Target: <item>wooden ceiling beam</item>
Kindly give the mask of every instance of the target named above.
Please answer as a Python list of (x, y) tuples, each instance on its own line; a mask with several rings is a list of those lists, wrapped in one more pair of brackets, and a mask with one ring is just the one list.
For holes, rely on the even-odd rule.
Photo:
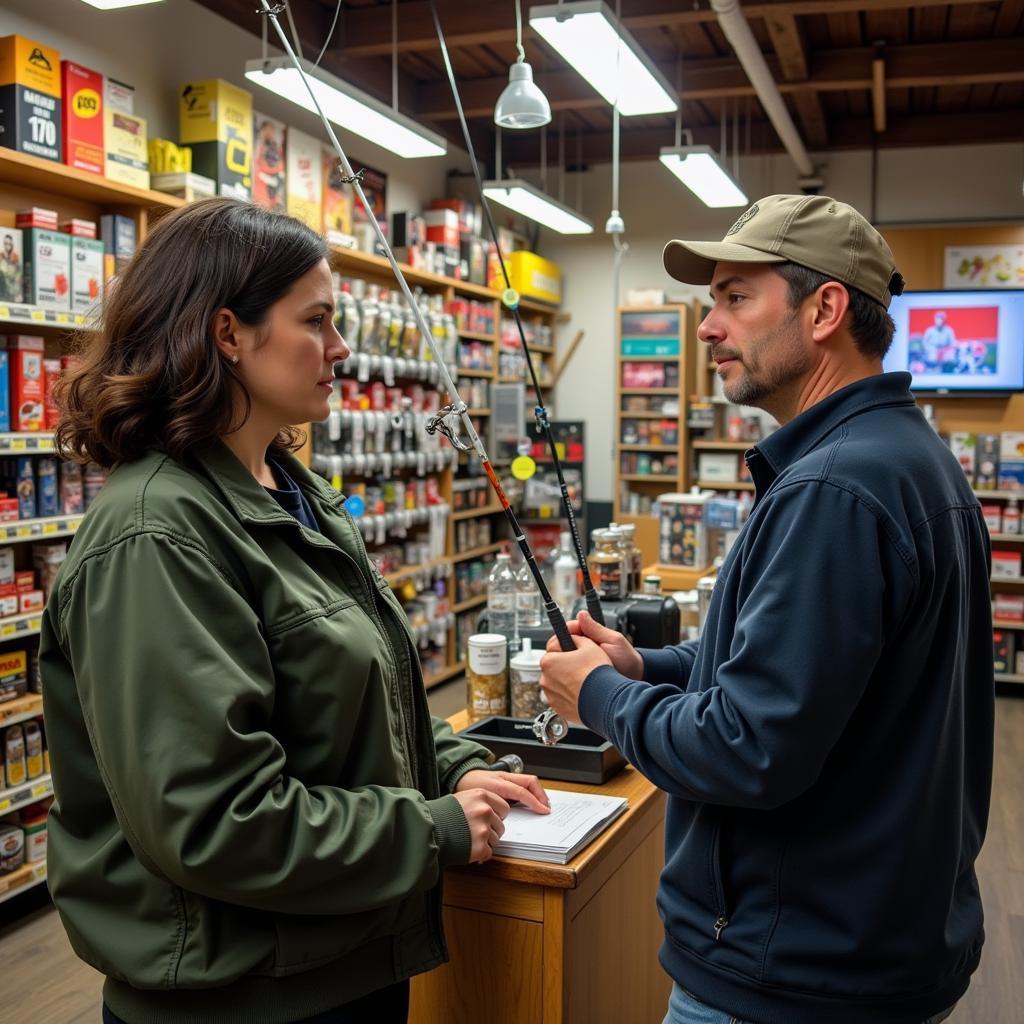
[[(464, 0), (438, 0), (438, 13), (449, 47), (514, 41), (515, 24), (511, 6), (468, 3)], [(784, 15), (791, 17), (865, 11), (886, 11), (935, 6), (972, 4), (978, 0), (746, 0), (742, 7), (750, 20)], [(345, 11), (343, 56), (379, 56), (391, 53), (391, 18), (389, 5), (376, 5)], [(717, 17), (711, 7), (683, 5), (677, 0), (622, 0), (622, 20), (629, 29), (660, 28), (714, 22)], [(438, 45), (428, 0), (405, 0), (399, 7), (399, 51), (437, 49)]]
[[(775, 13), (765, 19), (770, 39), (778, 59), (783, 78), (791, 82), (806, 82), (809, 76), (809, 70), (804, 39), (796, 16), (791, 14)], [(794, 92), (792, 96), (807, 144), (813, 149), (825, 149), (828, 144), (827, 122), (823, 105), (819, 94), (808, 87)]]

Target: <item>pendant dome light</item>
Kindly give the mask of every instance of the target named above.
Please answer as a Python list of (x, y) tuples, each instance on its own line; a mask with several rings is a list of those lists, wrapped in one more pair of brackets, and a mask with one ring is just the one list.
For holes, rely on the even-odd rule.
[(520, 0), (516, 0), (516, 46), (518, 53), (518, 60), (510, 66), (509, 83), (500, 95), (494, 111), (494, 122), (501, 128), (523, 130), (543, 127), (552, 121), (550, 105), (544, 94), (534, 82), (532, 68), (525, 60), (525, 54), (522, 42), (522, 21)]

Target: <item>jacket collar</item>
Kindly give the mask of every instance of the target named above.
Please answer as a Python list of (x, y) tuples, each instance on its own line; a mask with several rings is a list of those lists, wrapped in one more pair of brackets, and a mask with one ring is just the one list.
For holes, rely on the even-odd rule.
[(836, 428), (851, 418), (873, 409), (890, 406), (913, 406), (916, 402), (910, 390), (911, 375), (905, 371), (872, 375), (850, 384), (812, 406), (748, 451), (745, 458), (760, 496), (783, 471), (815, 448)]

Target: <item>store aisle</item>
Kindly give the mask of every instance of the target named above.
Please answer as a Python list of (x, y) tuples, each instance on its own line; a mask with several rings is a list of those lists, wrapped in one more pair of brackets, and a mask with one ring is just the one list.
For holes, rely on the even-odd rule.
[[(950, 1024), (1017, 1024), (1024, 1019), (1024, 780), (1019, 767), (1024, 760), (1024, 699), (1003, 698), (998, 701), (995, 780), (989, 833), (980, 863), (980, 874), (985, 901), (988, 939), (982, 965), (965, 1000), (950, 1019)], [(98, 1024), (100, 977), (73, 956), (55, 913), (45, 909), (24, 922), (0, 930), (0, 954), (3, 1019), (11, 1024)], [(432, 691), (430, 703), (435, 713), (449, 715), (464, 704), (463, 682), (457, 681)]]

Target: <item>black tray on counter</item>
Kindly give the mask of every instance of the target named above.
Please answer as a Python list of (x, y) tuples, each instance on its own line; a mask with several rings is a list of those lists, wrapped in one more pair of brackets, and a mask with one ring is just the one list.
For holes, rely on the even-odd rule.
[(582, 726), (570, 726), (567, 737), (554, 746), (546, 746), (532, 736), (532, 720), (492, 715), (464, 729), (459, 734), (486, 747), (498, 757), (508, 754), (517, 754), (523, 759), (526, 772), (550, 779), (598, 785), (603, 783), (623, 768), (627, 762), (622, 754), (608, 741)]

